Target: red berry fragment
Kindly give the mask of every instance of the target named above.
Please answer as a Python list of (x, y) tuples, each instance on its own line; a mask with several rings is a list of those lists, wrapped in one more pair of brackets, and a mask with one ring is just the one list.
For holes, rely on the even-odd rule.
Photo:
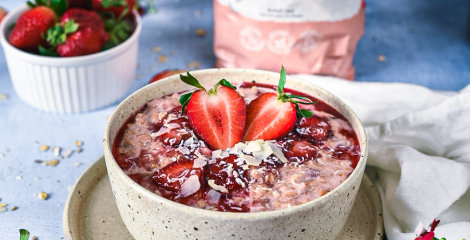
[(322, 141), (326, 139), (333, 134), (330, 126), (326, 120), (322, 118), (315, 116), (308, 118), (303, 117), (299, 119), (297, 123), (297, 127), (295, 129), (296, 132), (303, 138), (315, 141)]
[(227, 158), (217, 159), (216, 163), (206, 165), (205, 176), (208, 183), (212, 179), (217, 186), (221, 186), (226, 189), (226, 191), (222, 190), (221, 192), (228, 192), (237, 191), (245, 189), (248, 185), (247, 171), (242, 168), (241, 164), (244, 163), (243, 160), (237, 160), (238, 156), (236, 155), (229, 155)]
[(171, 163), (161, 169), (155, 171), (153, 178), (157, 186), (165, 190), (171, 191), (171, 195), (178, 197), (178, 196), (185, 197), (180, 195), (182, 186), (191, 176), (197, 176), (199, 187), (201, 186), (202, 178), (202, 172), (203, 172), (201, 168), (193, 168), (193, 161), (185, 159), (183, 160), (179, 160)]

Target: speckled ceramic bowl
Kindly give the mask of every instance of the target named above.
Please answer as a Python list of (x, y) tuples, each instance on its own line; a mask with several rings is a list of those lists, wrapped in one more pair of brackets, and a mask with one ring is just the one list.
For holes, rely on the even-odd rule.
[[(179, 75), (175, 75), (144, 87), (134, 93), (122, 102), (113, 113), (105, 129), (104, 142), (104, 153), (109, 177), (118, 208), (123, 221), (131, 234), (138, 240), (161, 239), (248, 239), (252, 240), (259, 239), (335, 239), (345, 223), (352, 207), (361, 182), (366, 164), (367, 150), (367, 144), (365, 132), (360, 121), (350, 108), (334, 95), (310, 83), (290, 77), (288, 77), (286, 87), (307, 93), (320, 99), (337, 109), (349, 120), (358, 136), (361, 149), (361, 157), (356, 168), (348, 178), (334, 190), (315, 200), (296, 206), (280, 210), (251, 213), (237, 213), (206, 210), (188, 206), (168, 200), (149, 191), (135, 182), (124, 173), (114, 159), (111, 149), (116, 134), (126, 119), (149, 100), (190, 88), (179, 79)], [(208, 69), (191, 72), (194, 76), (200, 80), (203, 85), (212, 86), (220, 79), (225, 78), (232, 82), (255, 81), (262, 83), (277, 84), (279, 77), (279, 73), (255, 70), (233, 69)]]

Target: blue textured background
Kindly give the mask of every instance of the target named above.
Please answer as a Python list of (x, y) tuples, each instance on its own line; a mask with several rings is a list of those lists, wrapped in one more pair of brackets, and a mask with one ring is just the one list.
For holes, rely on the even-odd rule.
[[(68, 189), (85, 169), (102, 155), (102, 138), (104, 126), (115, 105), (89, 113), (70, 115), (57, 115), (41, 112), (23, 103), (16, 95), (11, 84), (2, 49), (0, 52), (0, 93), (7, 94), (9, 98), (0, 102), (0, 156), (0, 183), (0, 202), (19, 207), (16, 211), (0, 212), (0, 239), (19, 239), (18, 228), (25, 228), (40, 239), (59, 239), (64, 236), (62, 228), (62, 212), (68, 193)], [(428, 1), (382, 0), (367, 2), (366, 19), (366, 32), (359, 44), (354, 62), (358, 81), (409, 82), (443, 90), (459, 90), (470, 82), (470, 41), (466, 34), (470, 5), (468, 1)], [(189, 62), (199, 61), (202, 68), (213, 67), (214, 59), (212, 48), (212, 1), (182, 0), (159, 0), (155, 2), (159, 10), (157, 14), (145, 16), (140, 41), (138, 73), (132, 91), (146, 84), (154, 73), (169, 68), (186, 68)], [(75, 149), (74, 140), (84, 140), (84, 151), (64, 160), (55, 168), (34, 163), (35, 159), (49, 160), (54, 158), (52, 152), (40, 152), (35, 140), (48, 145), (58, 145), (68, 149)], [(10, 10), (18, 6), (21, 1), (1, 0), (0, 6)], [(197, 28), (205, 28), (208, 34), (202, 38), (194, 35)], [(46, 200), (38, 200), (37, 193), (42, 191), (49, 193), (50, 197)], [(162, 64), (157, 58), (162, 55), (166, 55), (168, 60)], [(387, 61), (381, 62), (376, 59), (380, 55), (384, 55)], [(157, 53), (151, 51), (156, 45), (163, 50)], [(75, 163), (84, 163), (77, 167)]]

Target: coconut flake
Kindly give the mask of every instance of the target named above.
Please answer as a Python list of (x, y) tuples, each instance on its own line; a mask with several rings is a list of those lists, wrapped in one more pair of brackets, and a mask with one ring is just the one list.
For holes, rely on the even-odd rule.
[(207, 195), (209, 203), (216, 204), (214, 203), (218, 203), (221, 195), (219, 192), (211, 189), (211, 190), (208, 191)]
[(199, 190), (201, 185), (200, 184), (199, 177), (196, 175), (191, 175), (181, 186), (181, 190), (180, 195), (181, 197), (185, 197), (189, 196), (193, 194)]
[(189, 146), (194, 142), (194, 138), (191, 136), (191, 137), (184, 141), (184, 146)]
[(180, 124), (176, 123), (166, 123), (168, 124), (164, 124), (163, 126), (171, 130), (172, 129), (179, 128), (180, 126)]
[(241, 158), (249, 165), (258, 166), (261, 164), (262, 160), (259, 159), (250, 155), (241, 154)]
[(186, 147), (182, 147), (178, 149), (182, 154), (187, 155), (191, 153), (189, 149)]
[(200, 153), (199, 149), (197, 149), (195, 153), (196, 156), (201, 159), (208, 160), (208, 158), (204, 155)]
[(240, 142), (236, 144), (230, 149), (229, 153), (232, 154), (238, 154), (246, 148), (246, 144)]
[(208, 182), (208, 184), (211, 188), (220, 192), (226, 193), (229, 191), (223, 186), (215, 184), (215, 180), (211, 179), (209, 179)]
[(193, 168), (200, 168), (204, 167), (207, 163), (208, 162), (204, 159), (198, 158), (196, 158), (193, 163)]
[(262, 149), (261, 142), (257, 140), (255, 141), (251, 141), (247, 143), (245, 149), (244, 147), (243, 152), (247, 153), (251, 153), (255, 152), (262, 151)]
[(216, 150), (212, 152), (212, 157), (213, 159), (218, 158), (222, 157), (221, 156), (222, 151), (220, 150)]
[(277, 145), (278, 144), (272, 143), (269, 144), (269, 145), (271, 148), (274, 156), (275, 156), (283, 163), (284, 163), (288, 162), (287, 158), (284, 155), (282, 151)]

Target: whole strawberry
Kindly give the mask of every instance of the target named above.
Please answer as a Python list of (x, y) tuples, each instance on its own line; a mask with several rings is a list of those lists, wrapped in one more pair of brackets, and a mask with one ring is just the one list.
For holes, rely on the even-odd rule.
[(132, 14), (132, 10), (134, 9), (138, 9), (138, 5), (136, 1), (134, 0), (92, 0), (92, 8), (97, 11), (100, 12), (112, 12), (116, 18), (123, 16), (128, 16)]
[[(312, 112), (304, 109), (300, 109), (298, 104), (311, 104), (315, 103), (306, 97), (286, 94), (284, 92), (284, 87), (286, 80), (286, 70), (282, 67), (277, 93), (268, 92), (260, 95), (247, 106), (246, 122), (245, 132), (242, 141), (251, 141), (259, 139), (268, 140), (272, 140), (280, 138), (286, 135), (294, 128), (297, 116), (309, 118), (314, 114)], [(297, 99), (305, 100), (303, 101), (298, 101)]]
[(18, 19), (11, 33), (9, 38), (9, 42), (14, 46), (20, 49), (29, 51), (36, 50), (38, 46), (46, 44), (46, 40), (42, 36), (47, 32), (49, 28), (53, 27), (55, 23), (57, 17), (55, 12), (51, 8), (44, 6), (37, 6), (23, 13)]
[(57, 46), (57, 53), (61, 56), (65, 57), (80, 56), (95, 53), (100, 51), (109, 38), (109, 36), (104, 29), (104, 25), (99, 15), (92, 11), (82, 9), (74, 8), (65, 12), (62, 17), (60, 24), (48, 31), (47, 40), (51, 46)]

